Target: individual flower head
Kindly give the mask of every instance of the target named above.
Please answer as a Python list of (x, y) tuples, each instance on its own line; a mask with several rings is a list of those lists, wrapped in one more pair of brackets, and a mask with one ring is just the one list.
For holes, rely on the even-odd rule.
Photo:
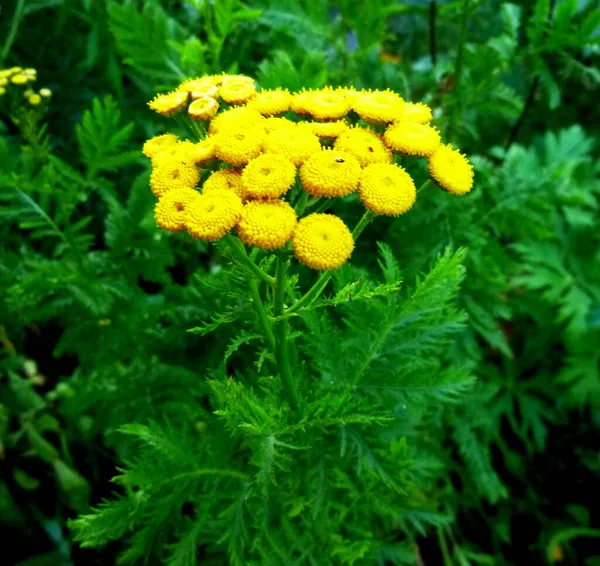
[(305, 110), (317, 120), (335, 120), (344, 116), (349, 112), (351, 105), (349, 101), (341, 91), (335, 90), (330, 87), (309, 92), (304, 103)]
[(430, 175), (440, 187), (456, 195), (462, 195), (468, 193), (472, 189), (474, 176), (473, 167), (466, 157), (457, 149), (453, 149), (451, 144), (446, 145), (440, 145), (437, 149), (428, 159), (428, 167)]
[(256, 88), (253, 81), (252, 82), (240, 81), (229, 81), (222, 84), (219, 89), (219, 95), (224, 101), (230, 104), (242, 104), (252, 99), (256, 94)]
[(213, 138), (209, 136), (194, 144), (187, 151), (187, 161), (192, 164), (199, 165), (203, 164), (215, 158), (215, 144)]
[(354, 241), (350, 231), (341, 219), (332, 215), (315, 213), (307, 216), (299, 221), (292, 238), (294, 254), (299, 261), (316, 270), (325, 270), (336, 269), (348, 260), (354, 248)]
[(188, 107), (188, 113), (191, 118), (197, 120), (210, 120), (216, 115), (219, 109), (219, 104), (215, 99), (207, 96), (203, 96), (194, 100)]
[(411, 156), (429, 156), (439, 147), (441, 140), (439, 132), (434, 128), (428, 125), (408, 122), (401, 122), (393, 125), (389, 126), (384, 134), (384, 141), (393, 151)]
[(243, 165), (259, 155), (262, 151), (266, 136), (263, 129), (258, 127), (241, 128), (233, 129), (220, 133), (214, 138), (215, 142), (215, 156), (225, 162), (234, 165)]
[(179, 138), (173, 134), (168, 133), (162, 135), (156, 136), (148, 140), (144, 143), (142, 151), (145, 156), (149, 158), (152, 158), (159, 153), (168, 147), (173, 146), (177, 142)]
[(402, 115), (399, 119), (400, 122), (412, 122), (422, 124), (427, 124), (432, 120), (433, 116), (432, 111), (430, 107), (421, 102), (414, 103), (406, 102), (404, 108)]
[(170, 93), (158, 95), (151, 101), (148, 104), (150, 109), (164, 116), (171, 116), (183, 107), (187, 103), (188, 97), (188, 92), (176, 91)]
[(307, 105), (311, 95), (312, 91), (304, 89), (300, 92), (292, 94), (292, 99), (290, 105), (290, 109), (297, 114), (302, 115), (307, 115), (311, 113), (308, 110)]
[(264, 116), (273, 116), (285, 113), (290, 107), (292, 96), (287, 89), (275, 89), (273, 90), (264, 90), (256, 94), (256, 95), (251, 102), (251, 107), (255, 109)]
[(243, 200), (246, 198), (244, 186), (242, 182), (242, 172), (240, 169), (233, 167), (229, 167), (220, 169), (212, 173), (206, 180), (203, 185), (202, 190), (203, 193), (207, 193), (216, 190), (228, 190), (233, 192)]
[(270, 250), (283, 247), (292, 237), (297, 222), (296, 213), (289, 203), (279, 200), (272, 200), (268, 201), (253, 201), (246, 204), (243, 209), (237, 225), (237, 232), (240, 239), (248, 245), (263, 249)]
[(215, 75), (210, 76), (205, 76), (198, 78), (191, 78), (184, 81), (178, 86), (176, 90), (179, 91), (191, 93), (197, 90), (202, 90), (206, 88), (215, 87), (220, 83), (220, 77)]
[(282, 129), (295, 130), (297, 126), (296, 123), (291, 121), (286, 118), (274, 117), (269, 117), (262, 122), (263, 128), (266, 134), (268, 134), (276, 130)]
[(361, 173), (361, 168), (357, 159), (349, 153), (333, 149), (324, 149), (307, 159), (300, 169), (300, 178), (303, 189), (313, 196), (330, 198), (345, 196), (351, 193), (356, 189)]
[(6, 91), (6, 89), (2, 86), (0, 86), (0, 96), (1, 96), (5, 95)]
[(292, 134), (286, 129), (278, 129), (267, 135), (264, 147), (266, 153), (273, 153), (284, 156), (288, 159), (298, 168), (307, 158), (321, 150), (321, 146), (319, 140), (314, 134), (298, 129)]
[(42, 102), (42, 98), (39, 94), (35, 93), (28, 97), (28, 102), (33, 106), (37, 106)]
[(52, 92), (50, 89), (46, 88), (42, 88), (39, 92), (40, 95), (45, 98), (50, 98), (52, 94)]
[(150, 186), (154, 195), (160, 198), (170, 191), (175, 189), (186, 188), (193, 189), (198, 183), (200, 175), (197, 168), (190, 164), (173, 159), (166, 159), (153, 164), (150, 180)]
[(391, 122), (399, 118), (402, 114), (404, 106), (404, 100), (396, 93), (387, 89), (386, 91), (375, 91), (363, 92), (356, 96), (353, 104), (353, 108), (361, 117), (365, 121), (374, 123)]
[(394, 160), (391, 152), (385, 145), (377, 134), (369, 129), (354, 127), (339, 135), (334, 144), (334, 148), (338, 150), (347, 152), (354, 156), (359, 162), (362, 167), (366, 166), (373, 163), (390, 163)]
[(342, 120), (336, 120), (338, 121), (322, 122), (299, 122), (298, 127), (305, 129), (320, 138), (329, 139), (334, 139), (338, 137), (343, 133), (349, 130), (348, 124)]
[(252, 108), (242, 107), (230, 109), (220, 113), (210, 122), (209, 131), (213, 135), (221, 132), (225, 132), (230, 129), (242, 129), (261, 124), (264, 120), (263, 116), (256, 110)]
[(194, 149), (195, 145), (194, 143), (188, 140), (177, 140), (175, 143), (166, 145), (154, 154), (151, 159), (152, 159), (153, 165), (162, 162), (179, 162), (189, 164), (191, 163), (190, 152)]
[(27, 76), (26, 75), (22, 73), (17, 73), (19, 74), (16, 74), (11, 77), (11, 81), (13, 84), (20, 85), (26, 84), (29, 80)]
[(227, 85), (235, 83), (238, 84), (243, 84), (254, 85), (255, 83), (254, 78), (244, 75), (234, 75), (224, 74), (220, 76), (220, 82), (219, 84), (223, 85)]
[(179, 232), (185, 230), (186, 209), (201, 196), (195, 189), (185, 188), (179, 188), (170, 191), (161, 197), (155, 207), (155, 219), (158, 226), (165, 230), (173, 232)]
[(1, 77), (0, 75), (0, 86), (4, 86), (8, 84), (8, 79), (5, 77)]
[(208, 85), (194, 89), (190, 93), (192, 100), (196, 100), (196, 99), (204, 97), (217, 98), (219, 93), (219, 89), (216, 85), (209, 84)]
[(264, 198), (271, 199), (276, 198), (286, 193), (294, 183), (296, 178), (296, 168), (293, 163), (282, 155), (265, 153), (250, 161), (243, 171), (242, 176), (242, 181), (245, 191), (246, 196), (252, 198)]
[(28, 68), (23, 70), (23, 74), (27, 77), (29, 81), (36, 81), (37, 77), (37, 73), (36, 69), (32, 68)]
[(409, 174), (400, 166), (393, 164), (370, 164), (362, 172), (358, 188), (358, 192), (364, 206), (376, 214), (394, 216), (402, 214), (410, 209), (416, 201), (416, 191), (414, 183)]
[(226, 235), (237, 223), (243, 206), (240, 197), (230, 190), (214, 190), (200, 195), (186, 210), (185, 224), (190, 235), (195, 238), (205, 241), (215, 241)]

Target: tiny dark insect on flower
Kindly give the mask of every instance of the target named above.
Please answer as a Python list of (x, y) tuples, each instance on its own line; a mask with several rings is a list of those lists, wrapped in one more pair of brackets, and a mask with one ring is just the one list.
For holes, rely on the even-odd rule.
[(339, 163), (343, 163), (346, 161), (342, 158), (338, 157), (334, 160)]

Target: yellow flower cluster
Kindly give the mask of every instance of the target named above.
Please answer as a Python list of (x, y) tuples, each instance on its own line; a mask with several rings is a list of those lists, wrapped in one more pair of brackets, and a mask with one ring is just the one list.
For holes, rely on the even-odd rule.
[(0, 69), (0, 100), (9, 99), (8, 102), (13, 108), (23, 106), (23, 100), (27, 101), (28, 107), (43, 108), (44, 101), (50, 98), (52, 94), (48, 88), (43, 88), (36, 92), (33, 90), (32, 85), (37, 79), (37, 73), (36, 69), (30, 68), (13, 67), (6, 69)]
[(341, 198), (356, 192), (364, 206), (373, 214), (395, 216), (406, 213), (416, 202), (417, 193), (413, 179), (398, 162), (397, 155), (427, 158), (430, 177), (446, 191), (461, 195), (470, 191), (473, 183), (473, 167), (460, 152), (442, 143), (440, 133), (431, 123), (433, 116), (431, 109), (423, 103), (409, 103), (392, 91), (361, 91), (350, 88), (327, 88), (291, 93), (284, 89), (259, 90), (251, 77), (221, 74), (188, 79), (171, 92), (157, 96), (148, 104), (151, 109), (164, 116), (173, 117), (199, 141), (182, 140), (170, 133), (155, 136), (144, 144), (143, 152), (152, 161), (151, 190), (159, 198), (155, 211), (156, 223), (165, 230), (176, 232), (185, 230), (196, 239), (216, 241), (234, 229), (238, 238), (247, 245), (266, 250), (279, 249), (289, 244), (298, 260), (317, 270), (335, 269), (347, 261), (354, 247), (353, 234), (339, 217), (310, 211), (319, 199)]

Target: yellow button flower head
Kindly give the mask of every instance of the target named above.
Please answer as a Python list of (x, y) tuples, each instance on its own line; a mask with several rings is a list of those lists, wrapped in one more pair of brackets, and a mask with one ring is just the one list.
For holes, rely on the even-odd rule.
[(2, 96), (6, 93), (6, 89), (4, 87), (0, 86), (0, 96)]
[(187, 150), (187, 161), (192, 164), (199, 165), (209, 161), (215, 157), (215, 146), (213, 138), (209, 136), (195, 144)]
[(14, 84), (21, 85), (27, 83), (29, 79), (28, 78), (27, 76), (21, 73), (12, 76), (10, 81)]
[(297, 259), (311, 268), (318, 270), (328, 270), (337, 268), (347, 261), (353, 251), (354, 245), (352, 234), (342, 220), (332, 215), (315, 213), (307, 216), (299, 221), (293, 236), (293, 249)]
[(187, 207), (185, 223), (188, 231), (194, 238), (206, 241), (215, 241), (226, 235), (236, 224), (240, 216), (243, 205), (241, 200), (234, 192), (226, 190), (216, 190), (201, 194), (191, 205)]
[(186, 209), (201, 196), (195, 189), (185, 188), (178, 188), (170, 191), (159, 199), (155, 207), (155, 219), (158, 226), (165, 230), (173, 232), (179, 232), (185, 230)]
[(468, 193), (472, 189), (473, 183), (473, 167), (465, 156), (449, 144), (440, 146), (428, 159), (428, 166), (431, 177), (436, 181), (439, 186), (448, 191), (457, 195), (462, 195)]
[(4, 77), (0, 77), (0, 86), (4, 86), (8, 84), (8, 79)]
[(248, 245), (267, 250), (281, 248), (291, 239), (297, 222), (296, 212), (287, 202), (279, 200), (253, 201), (245, 205), (242, 211), (240, 219), (237, 225), (237, 233), (241, 240)]
[(49, 89), (47, 88), (44, 88), (40, 89), (39, 93), (42, 97), (47, 98), (51, 97), (52, 93), (53, 92)]
[(191, 118), (197, 120), (210, 120), (216, 115), (219, 109), (219, 104), (215, 99), (207, 96), (199, 97), (191, 103), (188, 108), (188, 113)]
[(247, 163), (261, 153), (265, 142), (266, 135), (261, 127), (240, 128), (228, 130), (218, 134), (214, 139), (215, 143), (215, 156), (225, 162), (234, 165), (242, 165)]
[(254, 108), (264, 116), (273, 116), (284, 113), (289, 110), (292, 98), (292, 96), (287, 89), (277, 89), (271, 90), (261, 90), (250, 103), (252, 108)]
[(215, 134), (226, 131), (230, 129), (242, 129), (262, 124), (264, 120), (263, 116), (256, 110), (252, 108), (241, 107), (239, 108), (233, 108), (220, 113), (210, 122), (209, 131), (211, 134)]
[(320, 138), (330, 139), (334, 139), (343, 133), (349, 130), (348, 124), (342, 120), (337, 121), (323, 122), (299, 122), (297, 127), (303, 128)]
[(324, 149), (320, 152), (312, 155), (300, 168), (300, 179), (304, 190), (313, 196), (330, 198), (345, 196), (351, 193), (356, 189), (361, 173), (361, 168), (357, 159), (347, 152), (329, 149)]
[(206, 88), (212, 87), (216, 87), (220, 82), (220, 76), (213, 75), (211, 76), (205, 76), (198, 78), (191, 78), (184, 81), (178, 86), (176, 90), (179, 91), (191, 93), (197, 90), (202, 90)]
[(168, 147), (172, 146), (178, 141), (178, 137), (173, 134), (168, 133), (162, 135), (156, 136), (148, 140), (144, 143), (142, 151), (145, 156), (149, 158), (152, 158), (159, 153)]
[(408, 122), (401, 122), (389, 126), (384, 134), (384, 141), (393, 151), (411, 156), (427, 156), (432, 154), (439, 146), (441, 142), (440, 134), (435, 128), (428, 125)]
[(400, 166), (393, 164), (373, 164), (366, 167), (362, 172), (358, 188), (358, 192), (364, 205), (376, 214), (394, 216), (402, 214), (410, 209), (416, 201), (416, 191), (414, 183), (409, 174)]
[(245, 191), (242, 181), (242, 170), (234, 167), (220, 169), (212, 173), (205, 181), (202, 190), (204, 194), (216, 190), (228, 190), (233, 192), (243, 200), (246, 198)]
[(42, 100), (42, 98), (39, 94), (35, 93), (28, 97), (28, 100), (31, 105), (36, 106), (40, 104)]
[(298, 129), (291, 135), (288, 129), (278, 129), (267, 135), (264, 148), (266, 153), (273, 153), (284, 156), (288, 159), (298, 168), (307, 158), (321, 150), (321, 146), (319, 140), (314, 134)]
[(349, 101), (341, 91), (330, 88), (325, 88), (320, 90), (310, 91), (304, 103), (304, 107), (308, 113), (318, 120), (333, 120), (338, 119), (344, 116), (350, 111), (351, 105)]
[(292, 95), (292, 101), (291, 99), (290, 109), (297, 114), (302, 115), (307, 115), (311, 113), (308, 110), (307, 105), (313, 91), (304, 89), (299, 92)]
[(264, 129), (267, 134), (279, 129), (290, 129), (294, 130), (297, 126), (297, 124), (285, 118), (273, 117), (269, 117), (264, 120), (262, 124)]
[(377, 134), (369, 129), (354, 127), (339, 135), (334, 144), (335, 149), (348, 152), (356, 158), (362, 167), (366, 166), (373, 163), (390, 163), (394, 160), (391, 152), (385, 145)]
[(229, 81), (222, 84), (219, 90), (220, 97), (226, 102), (230, 104), (241, 104), (246, 102), (253, 98), (256, 94), (256, 88), (253, 81), (252, 82), (240, 81)]
[(216, 86), (211, 84), (203, 87), (196, 88), (189, 93), (193, 101), (194, 100), (206, 96), (212, 98), (217, 98), (219, 93), (219, 88)]
[(264, 198), (271, 199), (276, 198), (286, 193), (295, 182), (296, 174), (296, 168), (293, 163), (283, 156), (275, 154), (265, 153), (250, 161), (242, 173), (242, 181), (245, 191), (246, 196), (252, 198)]
[(233, 83), (242, 84), (255, 85), (255, 82), (253, 78), (245, 75), (234, 75), (224, 74), (220, 76), (220, 80), (221, 80), (220, 84), (224, 85), (228, 85)]
[(188, 140), (179, 140), (172, 144), (166, 145), (154, 154), (151, 159), (152, 159), (153, 164), (157, 164), (161, 162), (182, 162), (187, 164), (191, 163), (190, 153), (195, 149), (195, 144)]
[(160, 198), (168, 192), (175, 189), (186, 188), (192, 189), (198, 184), (199, 178), (199, 174), (198, 170), (195, 166), (173, 159), (171, 160), (162, 160), (154, 164), (150, 179), (150, 186), (154, 195)]
[(399, 119), (400, 122), (412, 122), (422, 124), (427, 124), (432, 120), (433, 116), (431, 108), (423, 103), (419, 102), (415, 103), (406, 102), (404, 106), (404, 110), (401, 117)]
[(170, 116), (182, 108), (187, 103), (188, 97), (188, 92), (176, 91), (170, 93), (158, 95), (151, 101), (148, 104), (150, 109), (164, 116)]
[(398, 119), (402, 114), (404, 106), (404, 100), (396, 93), (387, 89), (386, 91), (373, 91), (363, 92), (354, 98), (353, 108), (361, 117), (365, 121), (377, 123), (386, 122), (391, 122)]

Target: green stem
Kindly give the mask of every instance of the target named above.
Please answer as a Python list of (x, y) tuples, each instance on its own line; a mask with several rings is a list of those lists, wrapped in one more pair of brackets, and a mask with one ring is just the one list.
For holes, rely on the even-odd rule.
[(331, 208), (332, 199), (324, 199), (314, 211), (314, 213), (321, 213), (328, 209), (330, 206)]
[[(286, 310), (286, 314), (292, 314), (298, 311), (298, 310), (311, 303), (320, 295), (331, 278), (334, 272), (330, 270), (323, 273), (305, 295), (303, 296), (290, 307)], [(366, 226), (377, 216), (369, 210), (367, 210), (356, 225), (352, 233), (355, 243)]]
[(454, 69), (454, 85), (453, 89), (454, 101), (454, 107), (448, 133), (448, 138), (452, 138), (460, 112), (462, 105), (460, 102), (460, 85), (462, 76), (464, 49), (467, 37), (469, 8), (470, 0), (463, 0), (462, 13), (459, 35), (458, 45), (456, 55)]
[[(282, 383), (289, 402), (291, 406), (294, 410), (298, 410), (300, 405), (294, 377), (292, 374), (290, 366), (288, 343), (288, 321), (285, 319), (279, 319), (275, 324), (276, 343), (275, 354), (277, 364)], [(281, 317), (284, 311), (284, 303), (287, 279), (287, 271), (291, 260), (278, 257), (277, 260), (276, 283), (273, 300), (274, 304), (273, 312), (276, 317)]]
[(259, 290), (259, 282), (255, 279), (251, 279), (249, 282), (250, 289), (253, 305), (260, 323), (262, 327), (270, 347), (274, 350), (276, 349), (276, 342), (271, 323), (268, 319), (266, 314)]
[(226, 239), (236, 259), (253, 273), (256, 277), (272, 286), (276, 285), (276, 279), (264, 272), (260, 267), (256, 265), (248, 255), (242, 242), (236, 237), (232, 235), (227, 235)]
[(6, 39), (1, 53), (0, 54), (0, 67), (3, 66), (5, 60), (11, 48), (16, 36), (19, 27), (22, 20), (25, 6), (25, 0), (18, 0), (12, 20), (9, 32)]
[(431, 179), (427, 179), (419, 188), (416, 192), (417, 196), (420, 193), (432, 183)]
[(450, 554), (445, 536), (441, 527), (438, 527), (437, 530), (438, 541), (441, 549), (444, 563), (444, 566), (453, 566), (453, 562)]
[(307, 192), (303, 191), (303, 192), (295, 206), (297, 216), (300, 217), (303, 213), (306, 208), (309, 197), (309, 195)]

